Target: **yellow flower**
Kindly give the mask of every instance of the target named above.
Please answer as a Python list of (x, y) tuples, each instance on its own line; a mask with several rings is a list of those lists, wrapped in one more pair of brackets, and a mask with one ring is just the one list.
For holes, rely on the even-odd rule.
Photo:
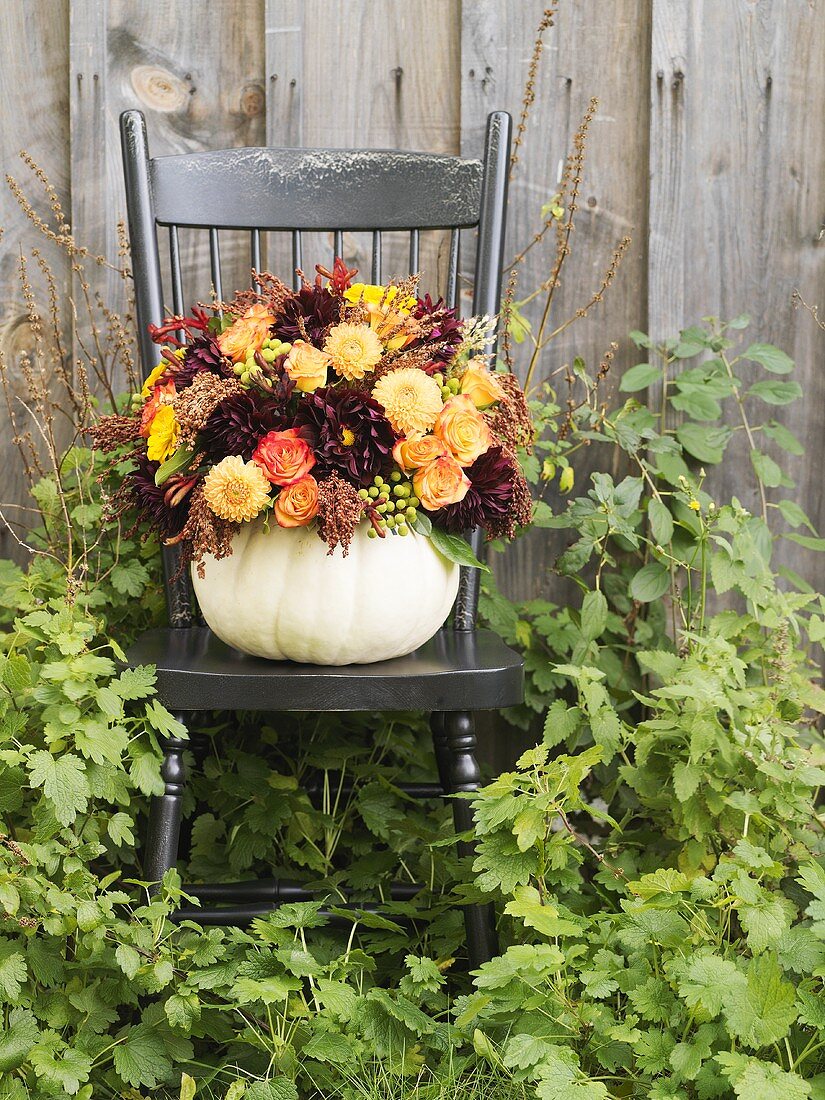
[(248, 521), (257, 517), (269, 499), (270, 485), (260, 467), (253, 462), (245, 462), (241, 456), (227, 456), (214, 466), (204, 478), (204, 497), (211, 510), (220, 518), (234, 522)]
[(379, 379), (373, 388), (372, 395), (384, 408), (387, 417), (395, 432), (410, 439), (419, 438), (432, 428), (442, 408), (441, 389), (437, 383), (420, 369), (413, 367), (405, 367), (390, 372)]
[(408, 331), (404, 327), (410, 311), (416, 304), (415, 298), (408, 295), (399, 295), (399, 288), (395, 286), (385, 286), (357, 283), (348, 288), (344, 293), (345, 299), (355, 304), (363, 304), (369, 312), (371, 328), (389, 350), (397, 350), (414, 338), (415, 334), (412, 330)]
[(368, 325), (341, 323), (331, 329), (326, 339), (323, 350), (330, 358), (332, 366), (339, 375), (349, 380), (362, 379), (367, 372), (371, 372), (380, 361), (384, 350), (379, 337)]
[(163, 462), (176, 451), (179, 432), (179, 425), (173, 407), (169, 405), (160, 405), (152, 419), (147, 442), (147, 457), (152, 461)]
[[(152, 392), (153, 388), (164, 375), (171, 369), (170, 363), (164, 358), (150, 373), (144, 382), (141, 391), (141, 398), (148, 398)], [(178, 359), (182, 359), (186, 352), (187, 348), (183, 347), (176, 350), (174, 354)]]
[(366, 305), (381, 306), (386, 310), (393, 304), (396, 310), (410, 311), (415, 304), (415, 298), (407, 295), (396, 301), (399, 291), (397, 286), (385, 286), (360, 283), (354, 283), (344, 293), (344, 297), (347, 301), (357, 304), (362, 302)]
[(691, 499), (689, 503), (689, 508), (697, 513), (701, 511), (701, 505), (699, 501), (695, 499)]
[(504, 398), (504, 392), (492, 372), (474, 363), (470, 363), (461, 378), (460, 383), (460, 393), (468, 395), (478, 409), (485, 409)]

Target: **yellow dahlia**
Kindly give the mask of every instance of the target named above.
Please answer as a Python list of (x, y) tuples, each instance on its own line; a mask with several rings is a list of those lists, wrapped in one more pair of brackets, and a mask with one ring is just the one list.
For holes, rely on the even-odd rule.
[(362, 379), (367, 372), (372, 372), (384, 353), (382, 343), (378, 335), (367, 325), (360, 324), (340, 323), (331, 329), (326, 339), (323, 350), (330, 358), (332, 366), (338, 374), (349, 380)]
[(384, 408), (387, 418), (395, 431), (409, 439), (420, 437), (432, 428), (442, 408), (441, 389), (435, 380), (416, 367), (405, 367), (389, 372), (377, 381), (372, 392), (373, 396)]
[(214, 466), (204, 478), (204, 497), (211, 510), (220, 518), (234, 522), (248, 521), (258, 516), (269, 498), (270, 484), (258, 465), (251, 461), (245, 462), (241, 456), (227, 456)]
[(176, 418), (172, 405), (161, 405), (155, 413), (152, 419), (147, 438), (147, 456), (149, 460), (163, 462), (173, 454), (177, 448), (180, 427)]

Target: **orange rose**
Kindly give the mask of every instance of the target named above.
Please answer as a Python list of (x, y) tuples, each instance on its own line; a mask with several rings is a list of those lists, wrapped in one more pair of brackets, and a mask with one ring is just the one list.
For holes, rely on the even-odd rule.
[(491, 436), (489, 426), (468, 395), (462, 394), (447, 400), (437, 418), (433, 429), (434, 433), (444, 444), (461, 466), (469, 466), (482, 454), (487, 451), (491, 443)]
[(282, 489), (276, 498), (273, 509), (278, 525), (282, 527), (297, 527), (306, 526), (316, 517), (318, 510), (318, 483), (311, 474), (306, 474)]
[(268, 338), (270, 328), (275, 318), (264, 304), (254, 304), (246, 311), (244, 315), (217, 337), (217, 342), (222, 354), (235, 362), (243, 362), (247, 357), (249, 349), (256, 351), (261, 349), (264, 340)]
[(260, 440), (252, 456), (252, 461), (258, 465), (271, 483), (280, 486), (287, 486), (306, 476), (317, 461), (309, 446), (295, 428), (282, 431), (271, 431)]
[(393, 457), (397, 465), (406, 473), (427, 465), (435, 459), (448, 454), (445, 445), (432, 434), (418, 439), (409, 440), (402, 438), (397, 441), (393, 449)]
[(477, 408), (484, 409), (504, 398), (504, 392), (492, 372), (485, 368), (471, 363), (465, 371), (460, 380), (460, 392), (469, 397)]
[(426, 466), (416, 471), (413, 478), (414, 491), (427, 511), (435, 511), (447, 505), (456, 503), (462, 500), (470, 487), (470, 481), (457, 461), (449, 455), (444, 455), (435, 459)]
[(294, 341), (285, 361), (284, 366), (289, 376), (295, 383), (298, 390), (302, 392), (312, 392), (317, 388), (326, 384), (328, 367), (331, 356), (304, 340), (300, 339)]

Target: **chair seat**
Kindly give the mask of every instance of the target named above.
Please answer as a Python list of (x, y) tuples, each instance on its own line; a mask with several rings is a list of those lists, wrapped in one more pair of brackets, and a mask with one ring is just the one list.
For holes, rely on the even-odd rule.
[(393, 710), (454, 711), (494, 709), (515, 705), (523, 700), (523, 660), (491, 631), (460, 632), (447, 628), (408, 656), (366, 665), (326, 666), (271, 661), (243, 654), (220, 641), (206, 626), (181, 629), (165, 628), (145, 632), (126, 653), (129, 666), (156, 664), (159, 699), (174, 711), (225, 709), (333, 712)]

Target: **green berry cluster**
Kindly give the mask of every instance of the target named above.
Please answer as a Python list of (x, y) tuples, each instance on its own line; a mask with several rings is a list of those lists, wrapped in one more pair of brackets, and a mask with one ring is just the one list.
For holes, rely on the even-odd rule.
[[(398, 470), (394, 470), (387, 480), (377, 474), (371, 486), (358, 490), (362, 500), (370, 502), (369, 511), (382, 531), (407, 537), (418, 516), (419, 498), (415, 496), (411, 481)], [(379, 533), (373, 525), (368, 531), (368, 537), (378, 537)]]
[(458, 394), (460, 387), (460, 379), (456, 377), (445, 380), (444, 374), (436, 373), (432, 376), (440, 387), (443, 400), (446, 401)]
[[(260, 365), (255, 360), (255, 348), (251, 347), (247, 349), (245, 361), (234, 364), (233, 370), (243, 384), (248, 386), (256, 381), (256, 375), (261, 375)], [(291, 348), (291, 343), (282, 341), (275, 336), (264, 340), (260, 353), (265, 362), (271, 363), (280, 356), (286, 354)]]

